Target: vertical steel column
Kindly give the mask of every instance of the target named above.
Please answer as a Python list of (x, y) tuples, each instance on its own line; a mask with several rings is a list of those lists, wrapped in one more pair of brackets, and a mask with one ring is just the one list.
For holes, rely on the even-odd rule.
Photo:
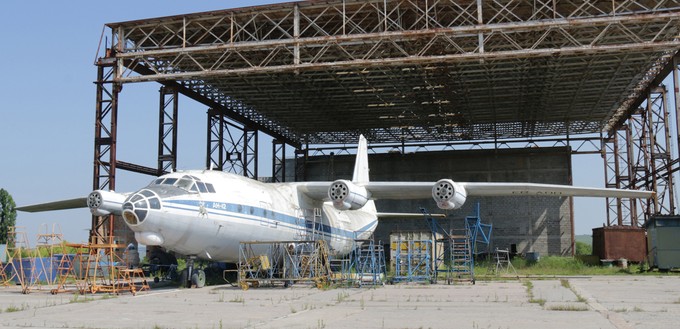
[(282, 141), (278, 140), (273, 140), (272, 143), (273, 146), (272, 157), (273, 164), (272, 169), (272, 176), (273, 182), (285, 182), (285, 176), (286, 172), (285, 165), (286, 147), (286, 143)]
[(259, 145), (258, 136), (258, 131), (245, 129), (244, 132), (244, 143), (243, 147), (244, 151), (243, 165), (244, 169), (244, 175), (251, 178), (256, 179), (258, 178), (258, 149)]
[(224, 148), (223, 144), (224, 136), (224, 116), (218, 111), (213, 109), (209, 109), (207, 114), (207, 141), (206, 164), (206, 168), (223, 171), (224, 166)]
[(295, 150), (295, 174), (294, 181), (307, 181), (306, 173), (306, 169), (309, 153), (309, 147), (308, 136), (305, 136), (305, 142), (304, 149), (300, 148)]
[[(628, 123), (630, 130), (629, 138), (627, 142), (628, 143), (631, 162), (631, 188), (653, 190), (649, 181), (650, 171), (649, 173), (650, 164), (649, 166), (650, 153), (648, 141), (649, 128), (647, 112), (642, 108), (638, 108), (629, 118)], [(640, 225), (645, 222), (651, 213), (651, 206), (654, 201), (647, 199), (638, 199), (636, 202), (636, 214), (637, 221), (633, 225)]]
[[(632, 169), (630, 159), (630, 155), (628, 144), (630, 130), (628, 126), (624, 125), (616, 130), (611, 136), (603, 140), (602, 150), (605, 161), (605, 179), (607, 188), (629, 188), (631, 185), (631, 176)], [(635, 206), (634, 200), (621, 198), (606, 198), (608, 210), (607, 215), (607, 226), (618, 225), (631, 225), (635, 226), (637, 222), (637, 215), (634, 210)]]
[(676, 55), (673, 59), (673, 78), (675, 109), (675, 117), (676, 121), (675, 125), (676, 139), (676, 156), (680, 157), (680, 80), (679, 73), (680, 61)]
[[(120, 85), (114, 81), (117, 73), (117, 61), (112, 55), (112, 50), (107, 50), (107, 57), (99, 59), (97, 63), (96, 100), (96, 109), (94, 151), (93, 190), (115, 190), (116, 154), (117, 124), (118, 96), (120, 89)], [(107, 243), (107, 237), (113, 236), (113, 215), (107, 216), (93, 216), (90, 237), (90, 243)]]
[(668, 103), (665, 86), (662, 85), (651, 90), (648, 95), (647, 106), (647, 113), (649, 118), (650, 128), (650, 151), (651, 178), (653, 189), (656, 193), (656, 199), (654, 205), (654, 214), (675, 214), (675, 209), (673, 180), (673, 176), (671, 172), (671, 145), (670, 126), (668, 120)]
[(177, 130), (178, 122), (178, 91), (173, 88), (162, 86), (159, 91), (160, 96), (159, 107), (159, 124), (158, 147), (158, 166), (157, 168), (159, 176), (170, 171), (175, 171), (177, 166), (177, 138), (178, 134)]
[[(207, 152), (207, 167), (218, 170), (255, 178), (257, 177), (257, 131), (247, 129), (229, 121), (223, 113), (213, 109), (208, 110), (208, 127), (207, 131), (208, 135)], [(234, 131), (239, 131), (241, 134), (234, 134)]]

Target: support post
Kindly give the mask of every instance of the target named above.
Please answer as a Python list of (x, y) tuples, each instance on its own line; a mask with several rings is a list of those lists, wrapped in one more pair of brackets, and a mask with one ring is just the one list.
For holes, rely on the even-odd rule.
[(285, 169), (286, 143), (282, 141), (278, 140), (273, 140), (272, 145), (273, 145), (272, 158), (273, 163), (272, 172), (272, 177), (274, 182), (285, 182), (285, 177), (286, 171)]
[(159, 91), (160, 96), (159, 107), (159, 124), (158, 147), (158, 160), (157, 175), (159, 176), (170, 171), (176, 171), (177, 165), (177, 139), (178, 133), (177, 129), (178, 125), (178, 93), (176, 89), (170, 87), (162, 86)]
[(248, 177), (257, 178), (257, 131), (248, 129), (230, 121), (222, 112), (211, 108), (208, 112), (208, 127), (207, 131), (208, 135), (207, 152), (207, 167), (213, 169), (241, 175)]
[[(96, 98), (96, 109), (94, 151), (93, 189), (110, 190), (115, 190), (116, 156), (118, 98), (121, 85), (113, 81), (117, 73), (117, 62), (112, 54), (112, 50), (107, 50), (107, 57), (99, 59), (97, 63)], [(106, 216), (93, 216), (90, 237), (90, 243), (107, 243), (107, 238), (114, 235), (113, 229), (114, 215)]]

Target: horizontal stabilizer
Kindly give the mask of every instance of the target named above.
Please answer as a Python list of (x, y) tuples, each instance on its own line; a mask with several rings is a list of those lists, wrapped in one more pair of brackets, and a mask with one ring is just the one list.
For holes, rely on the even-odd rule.
[(18, 207), (16, 209), (20, 211), (29, 212), (39, 212), (71, 209), (84, 208), (88, 207), (86, 197), (71, 199), (52, 202)]

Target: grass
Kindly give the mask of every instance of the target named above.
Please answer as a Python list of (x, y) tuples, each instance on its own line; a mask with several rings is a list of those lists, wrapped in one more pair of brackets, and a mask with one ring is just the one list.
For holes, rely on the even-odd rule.
[(526, 281), (525, 280), (524, 285), (526, 288), (527, 294), (529, 299), (528, 302), (538, 304), (542, 307), (545, 305), (546, 301), (545, 299), (539, 298), (535, 298), (533, 291), (533, 283), (530, 281)]
[(28, 308), (28, 306), (27, 304), (23, 304), (20, 306), (16, 306), (13, 304), (11, 304), (3, 311), (9, 313), (22, 311)]
[(575, 304), (571, 304), (567, 305), (551, 305), (545, 308), (548, 310), (557, 311), (587, 311), (590, 309), (585, 305), (578, 304), (574, 305)]
[(84, 297), (77, 293), (75, 293), (69, 301), (71, 303), (85, 303), (90, 302), (95, 300), (94, 298), (90, 297)]
[[(563, 275), (567, 276), (582, 275), (619, 275), (642, 274), (646, 273), (643, 268), (636, 264), (631, 264), (628, 269), (624, 269), (616, 267), (605, 267), (598, 265), (592, 265), (584, 261), (582, 257), (552, 256), (546, 256), (540, 258), (539, 262), (529, 262), (522, 258), (516, 257), (511, 261), (519, 276), (554, 276)], [(486, 276), (492, 276), (489, 270), (490, 266), (490, 261), (478, 261), (475, 265), (475, 273), (478, 278)]]

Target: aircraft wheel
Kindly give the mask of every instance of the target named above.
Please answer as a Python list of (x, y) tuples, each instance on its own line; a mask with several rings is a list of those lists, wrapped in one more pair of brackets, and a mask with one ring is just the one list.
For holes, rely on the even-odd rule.
[(191, 281), (192, 285), (198, 287), (196, 288), (201, 288), (205, 286), (206, 282), (206, 276), (204, 271), (202, 270), (195, 270), (191, 277)]

